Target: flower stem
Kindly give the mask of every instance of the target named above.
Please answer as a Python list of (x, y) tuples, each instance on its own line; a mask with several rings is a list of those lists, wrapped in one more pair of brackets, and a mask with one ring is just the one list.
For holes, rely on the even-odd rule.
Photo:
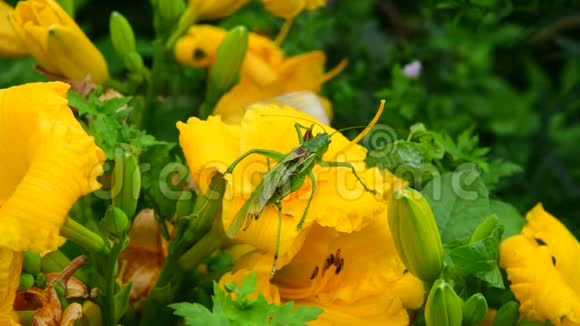
[(213, 228), (191, 248), (187, 251), (179, 258), (178, 263), (182, 269), (186, 271), (190, 271), (194, 269), (201, 263), (202, 259), (208, 256), (216, 250), (223, 246), (226, 242), (223, 238), (219, 232)]
[(97, 234), (69, 217), (67, 217), (60, 231), (60, 235), (76, 243), (86, 250), (92, 253), (103, 254), (107, 254), (110, 250), (105, 243), (102, 237)]
[(115, 308), (116, 310), (115, 301), (115, 282), (117, 270), (117, 265), (118, 257), (123, 248), (122, 244), (118, 243), (112, 248), (110, 253), (105, 257), (103, 269), (104, 271), (104, 279), (105, 283), (102, 290), (104, 302), (103, 303), (103, 325), (108, 326), (114, 326), (117, 324)]

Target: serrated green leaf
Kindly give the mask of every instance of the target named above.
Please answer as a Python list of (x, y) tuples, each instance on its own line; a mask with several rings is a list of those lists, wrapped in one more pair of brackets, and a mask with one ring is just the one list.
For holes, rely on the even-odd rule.
[(173, 314), (183, 317), (186, 325), (189, 326), (223, 326), (231, 324), (225, 318), (219, 315), (214, 314), (202, 305), (195, 303), (177, 303), (169, 305), (169, 307), (175, 310)]

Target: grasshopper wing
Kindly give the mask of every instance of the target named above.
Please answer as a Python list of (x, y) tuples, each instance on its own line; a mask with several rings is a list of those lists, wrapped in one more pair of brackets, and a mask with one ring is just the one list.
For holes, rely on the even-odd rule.
[(236, 235), (245, 223), (247, 228), (252, 219), (257, 219), (262, 212), (264, 208), (270, 201), (280, 187), (287, 183), (296, 171), (299, 166), (293, 161), (304, 156), (303, 151), (298, 148), (287, 155), (280, 162), (276, 164), (272, 170), (265, 174), (263, 179), (260, 183), (254, 190), (248, 199), (236, 214), (228, 230), (227, 234), (230, 238)]

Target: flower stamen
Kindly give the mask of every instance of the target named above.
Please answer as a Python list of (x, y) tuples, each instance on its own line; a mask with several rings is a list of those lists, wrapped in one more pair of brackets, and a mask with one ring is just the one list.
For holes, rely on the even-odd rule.
[(316, 265), (310, 277), (310, 280), (312, 280), (317, 276), (319, 269), (318, 265), (317, 267)]

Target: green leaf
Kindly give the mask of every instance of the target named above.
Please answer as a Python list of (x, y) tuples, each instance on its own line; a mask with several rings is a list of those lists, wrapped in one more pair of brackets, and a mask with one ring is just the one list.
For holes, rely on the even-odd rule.
[(272, 318), (269, 323), (269, 325), (290, 326), (298, 326), (305, 325), (309, 321), (315, 320), (320, 313), (322, 313), (322, 309), (314, 307), (301, 306), (294, 310), (294, 302), (289, 302), (283, 305), (274, 306), (271, 312), (272, 314)]
[(490, 210), (490, 203), (488, 197), (488, 192), (481, 178), (479, 177), (480, 173), (472, 168), (463, 168), (451, 173), (446, 173), (441, 176), (436, 177), (428, 183), (422, 192), (428, 201), (433, 211), (444, 244), (454, 240), (467, 240), (473, 231), (485, 217), (489, 216)]
[(452, 265), (455, 269), (464, 273), (473, 275), (478, 278), (488, 283), (492, 286), (503, 289), (505, 287), (503, 283), (501, 272), (498, 266), (498, 262), (499, 246), (503, 232), (503, 226), (498, 226), (492, 231), (490, 235), (483, 239), (472, 243), (454, 248), (450, 250), (449, 255)]
[(122, 290), (115, 294), (115, 299), (114, 297), (115, 305), (115, 321), (118, 322), (126, 313), (129, 306), (129, 298), (133, 284), (132, 282), (129, 282)]
[(215, 315), (205, 307), (203, 305), (196, 303), (177, 303), (169, 305), (170, 308), (175, 309), (174, 314), (183, 317), (186, 325), (191, 326), (216, 326), (229, 325), (229, 322), (223, 317), (219, 315)]
[[(224, 292), (214, 281), (214, 294), (213, 298), (214, 304), (211, 312), (204, 307), (198, 304), (185, 303), (173, 304), (168, 306), (176, 310), (174, 313), (185, 318), (186, 325), (238, 325), (243, 326), (264, 325), (297, 326), (306, 325), (307, 321), (315, 320), (322, 311), (320, 308), (316, 308), (304, 306), (295, 309), (293, 301), (282, 305), (269, 304), (263, 295), (259, 294), (257, 299), (250, 299), (246, 296), (256, 293), (257, 280), (255, 271), (244, 280), (240, 286), (233, 283), (229, 283), (225, 285), (228, 293)], [(236, 296), (235, 301), (232, 297), (235, 292)]]
[(522, 216), (513, 206), (507, 203), (497, 200), (490, 200), (490, 207), (491, 211), (495, 213), (499, 217), (499, 222), (504, 228), (504, 232), (502, 238), (502, 240), (519, 233), (524, 225), (526, 224), (526, 220)]

